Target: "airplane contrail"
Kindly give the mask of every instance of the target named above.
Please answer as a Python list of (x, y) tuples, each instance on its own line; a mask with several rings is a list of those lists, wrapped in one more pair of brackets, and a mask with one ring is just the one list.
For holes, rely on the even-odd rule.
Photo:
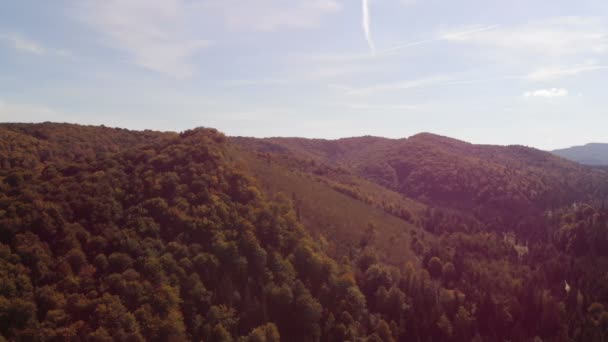
[(375, 55), (376, 49), (375, 50), (375, 46), (371, 33), (371, 26), (369, 6), (369, 0), (362, 0), (363, 14), (363, 19), (362, 24), (365, 36), (365, 38), (370, 49), (372, 53), (372, 55)]
[(377, 52), (378, 56), (388, 54), (406, 48), (419, 45), (440, 41), (444, 41), (457, 40), (465, 37), (472, 34), (488, 31), (494, 30), (501, 27), (501, 25), (490, 25), (488, 26), (480, 26), (471, 28), (467, 30), (449, 33), (444, 33), (440, 34), (433, 38), (415, 41), (403, 42), (394, 46)]
[[(458, 32), (444, 33), (432, 38), (418, 41), (405, 42), (381, 51), (377, 55), (385, 55), (406, 48), (414, 46), (421, 45), (438, 41), (443, 41), (456, 40), (471, 34), (498, 29), (502, 25), (491, 25), (489, 26), (478, 26), (470, 28), (470, 29)], [(362, 25), (366, 41), (374, 57), (377, 53), (376, 48), (371, 32), (371, 24), (369, 0), (362, 0), (362, 10), (363, 16)]]

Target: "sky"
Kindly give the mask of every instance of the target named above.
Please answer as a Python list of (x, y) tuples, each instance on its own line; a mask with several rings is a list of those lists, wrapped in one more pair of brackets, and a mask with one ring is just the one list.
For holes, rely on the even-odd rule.
[(329, 139), (366, 135), (400, 138), (427, 131), (476, 143), (495, 144), (521, 144), (547, 150), (592, 142), (608, 142), (608, 0), (155, 0), (0, 0), (0, 122), (68, 122), (129, 128), (180, 131), (196, 127), (214, 127), (230, 135), (265, 137), (294, 136)]

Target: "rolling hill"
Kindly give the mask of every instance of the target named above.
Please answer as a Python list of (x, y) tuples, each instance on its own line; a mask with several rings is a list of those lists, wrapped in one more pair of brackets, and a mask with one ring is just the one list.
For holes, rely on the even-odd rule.
[(254, 151), (284, 156), (341, 169), (391, 190), (434, 207), (449, 208), (470, 214), (499, 230), (513, 230), (533, 236), (537, 233), (531, 225), (541, 225), (540, 218), (546, 210), (578, 201), (584, 201), (608, 193), (606, 172), (577, 164), (539, 150), (518, 146), (501, 146), (475, 145), (445, 137), (424, 133), (409, 138), (397, 140), (373, 137), (365, 137), (334, 140), (311, 140), (295, 138), (275, 138), (259, 140), (238, 137), (234, 142)]
[(608, 144), (602, 143), (591, 143), (583, 146), (576, 146), (568, 148), (555, 150), (551, 152), (562, 157), (585, 165), (608, 166)]
[(602, 341), (608, 328), (608, 211), (604, 202), (608, 187), (608, 170), (584, 166), (538, 150), (523, 147), (477, 145), (426, 133), (403, 139), (365, 137), (331, 140), (288, 138), (257, 139), (226, 136), (213, 129), (198, 128), (179, 133), (143, 131), (65, 124), (0, 124), (0, 341), (324, 341)]

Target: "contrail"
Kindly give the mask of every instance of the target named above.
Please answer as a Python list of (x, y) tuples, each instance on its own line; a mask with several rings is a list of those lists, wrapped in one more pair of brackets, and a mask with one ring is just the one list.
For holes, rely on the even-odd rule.
[(365, 36), (365, 38), (372, 53), (374, 56), (376, 51), (374, 42), (372, 38), (371, 32), (369, 4), (369, 0), (362, 0), (363, 12), (363, 19), (362, 24)]
[(454, 40), (471, 34), (488, 31), (494, 30), (501, 27), (501, 25), (496, 24), (498, 25), (482, 26), (476, 26), (472, 27), (467, 30), (464, 30), (459, 32), (445, 33), (441, 35), (438, 39), (447, 40)]
[(397, 45), (390, 48), (385, 49), (378, 52), (379, 55), (382, 55), (406, 48), (414, 46), (421, 45), (434, 42), (440, 39), (429, 39), (416, 41), (406, 42)]
[(444, 41), (457, 40), (465, 37), (472, 34), (488, 31), (494, 30), (502, 26), (500, 25), (493, 25), (489, 26), (481, 26), (472, 28), (468, 30), (461, 31), (449, 33), (440, 34), (433, 38), (423, 40), (404, 42), (383, 50), (377, 51), (378, 56), (382, 55), (389, 54), (396, 51), (410, 47), (420, 45), (431, 43), (439, 41)]

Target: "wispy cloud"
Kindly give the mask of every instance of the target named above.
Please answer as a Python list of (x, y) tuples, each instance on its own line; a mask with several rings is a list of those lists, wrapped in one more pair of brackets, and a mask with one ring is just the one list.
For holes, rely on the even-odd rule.
[(304, 76), (311, 80), (326, 80), (355, 75), (360, 74), (369, 74), (379, 72), (386, 69), (386, 67), (382, 65), (369, 65), (352, 63), (354, 64), (330, 65), (315, 67), (305, 73), (308, 76)]
[(48, 48), (37, 42), (28, 38), (21, 34), (13, 33), (0, 33), (0, 41), (3, 41), (7, 43), (16, 50), (23, 52), (40, 55), (51, 54), (55, 55), (66, 56), (70, 54), (68, 51), (56, 49)]
[(222, 17), (229, 28), (236, 29), (263, 31), (273, 31), (284, 28), (294, 28), (299, 29), (314, 28), (320, 26), (322, 18), (329, 14), (337, 12), (342, 8), (339, 1), (335, 0), (292, 0), (288, 1), (274, 0), (250, 0), (246, 1), (238, 0), (209, 0), (204, 4), (205, 10), (216, 12)]
[(460, 28), (453, 30), (449, 30), (441, 31), (438, 35), (437, 40), (456, 41), (466, 41), (470, 39), (474, 35), (480, 33), (489, 31), (494, 30), (500, 27), (500, 25), (473, 25), (462, 28)]
[(438, 41), (440, 39), (434, 38), (433, 39), (429, 39), (413, 41), (402, 42), (395, 45), (386, 49), (382, 50), (377, 54), (381, 55), (385, 55), (388, 54), (404, 49), (416, 46), (430, 43)]
[(441, 31), (429, 34), (429, 38), (425, 39), (403, 41), (395, 44), (387, 48), (381, 49), (377, 49), (371, 33), (371, 25), (366, 22), (365, 10), (368, 8), (364, 2), (364, 9), (363, 28), (364, 36), (370, 48), (374, 53), (371, 57), (369, 54), (349, 54), (319, 55), (314, 57), (316, 60), (332, 62), (367, 61), (374, 59), (374, 57), (387, 57), (401, 50), (422, 45), (449, 40), (450, 38), (463, 37), (467, 35), (497, 29), (501, 25), (473, 25), (465, 28), (461, 28), (451, 31)]
[(545, 56), (557, 56), (583, 54), (594, 54), (608, 52), (608, 31), (605, 24), (596, 18), (582, 17), (561, 17), (518, 26), (480, 30), (472, 32), (452, 31), (448, 30), (442, 33), (442, 39), (449, 42), (482, 46), (505, 50), (526, 55), (533, 54)]
[(550, 89), (541, 89), (533, 91), (529, 91), (524, 93), (524, 97), (541, 97), (548, 98), (563, 97), (568, 96), (569, 93), (567, 89), (563, 88), (552, 88)]
[[(376, 49), (371, 32), (369, 12), (369, 0), (363, 0), (363, 27), (365, 38), (371, 49), (377, 57), (387, 56), (402, 50), (428, 44), (442, 42), (475, 45), (488, 48), (505, 50), (517, 53), (528, 54), (532, 53), (544, 56), (549, 56), (608, 53), (608, 26), (600, 19), (589, 17), (560, 17), (517, 26), (491, 25), (482, 25), (478, 24), (439, 30), (430, 34), (427, 39), (410, 40), (401, 42), (384, 49)], [(349, 58), (365, 59), (365, 56), (336, 56), (343, 59)]]
[(385, 49), (378, 52), (378, 55), (387, 55), (405, 49), (417, 46), (441, 41), (445, 41), (477, 33), (496, 29), (501, 25), (490, 25), (486, 26), (482, 25), (474, 25), (469, 27), (463, 28), (459, 28), (458, 30), (448, 31), (442, 31), (435, 34), (431, 38), (427, 39), (416, 40), (410, 41), (406, 41), (396, 44), (393, 46)]
[(436, 75), (438, 76), (433, 76), (410, 80), (378, 84), (366, 87), (354, 88), (346, 86), (335, 85), (331, 86), (335, 89), (341, 89), (345, 91), (347, 95), (361, 96), (366, 95), (370, 95), (380, 93), (408, 90), (445, 84), (453, 80), (451, 76), (445, 75)]
[(330, 106), (355, 110), (364, 110), (387, 111), (391, 111), (395, 110), (400, 111), (409, 111), (420, 110), (424, 107), (418, 105), (396, 104), (379, 104), (364, 102), (330, 102), (329, 104)]
[(103, 1), (87, 0), (80, 5), (77, 16), (91, 27), (102, 34), (107, 44), (114, 48), (127, 52), (133, 59), (134, 63), (142, 67), (168, 75), (180, 78), (192, 76), (195, 71), (195, 66), (192, 62), (192, 57), (205, 48), (209, 47), (213, 43), (193, 34), (189, 26), (193, 24), (192, 9), (193, 3), (183, 0), (107, 0)]
[(608, 65), (598, 65), (594, 62), (589, 62), (577, 65), (569, 66), (552, 66), (540, 68), (534, 71), (527, 75), (527, 79), (531, 81), (549, 81), (557, 79), (568, 76), (574, 76), (578, 75), (582, 73), (600, 70), (608, 69)]
[(261, 86), (267, 86), (284, 85), (290, 83), (290, 80), (286, 78), (261, 78), (259, 79), (253, 78), (249, 79), (235, 79), (222, 81), (220, 84), (226, 87), (238, 87)]
[(131, 58), (133, 63), (141, 67), (178, 78), (192, 77), (196, 72), (195, 56), (216, 43), (204, 32), (200, 32), (202, 17), (213, 18), (220, 18), (229, 28), (264, 31), (272, 31), (282, 28), (309, 28), (318, 26), (323, 16), (340, 10), (342, 5), (336, 0), (296, 0), (288, 2), (276, 0), (209, 0), (201, 1), (179, 0), (84, 0), (78, 7), (75, 15), (89, 26), (101, 34), (106, 45), (127, 53)]
[(371, 30), (371, 26), (370, 9), (369, 0), (362, 0), (362, 25), (364, 33), (365, 38), (373, 56), (375, 53), (375, 44), (372, 37)]
[(307, 82), (332, 80), (337, 78), (366, 73), (371, 73), (381, 71), (384, 67), (369, 65), (345, 64), (339, 65), (331, 65), (316, 66), (300, 65), (291, 68), (299, 70), (296, 72), (289, 73), (280, 77), (239, 79), (229, 80), (224, 81), (220, 84), (227, 87), (268, 86), (277, 86)]
[(328, 85), (329, 88), (349, 96), (363, 96), (418, 89), (423, 88), (438, 87), (461, 86), (498, 82), (513, 80), (521, 80), (523, 76), (509, 75), (485, 78), (467, 78), (457, 77), (457, 74), (441, 74), (415, 79), (381, 83), (369, 86), (357, 87), (339, 84), (332, 84)]

